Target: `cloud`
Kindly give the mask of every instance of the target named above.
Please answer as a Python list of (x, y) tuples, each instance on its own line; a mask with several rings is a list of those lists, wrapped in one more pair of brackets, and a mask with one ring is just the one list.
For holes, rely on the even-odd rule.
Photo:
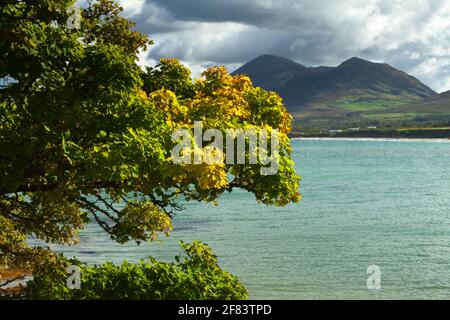
[(369, 60), (386, 62), (415, 76), (436, 90), (441, 91), (450, 89), (450, 2), (446, 0), (365, 0), (225, 0), (122, 0), (127, 15), (137, 22), (137, 28), (155, 40), (155, 46), (148, 52), (150, 61), (164, 57), (177, 57), (199, 73), (204, 68), (213, 64), (224, 64), (231, 70), (262, 54), (274, 54), (289, 58), (306, 65), (335, 65), (352, 56), (358, 56)]
[(119, 4), (123, 7), (125, 11), (127, 16), (134, 16), (142, 13), (145, 4), (145, 0), (118, 0)]

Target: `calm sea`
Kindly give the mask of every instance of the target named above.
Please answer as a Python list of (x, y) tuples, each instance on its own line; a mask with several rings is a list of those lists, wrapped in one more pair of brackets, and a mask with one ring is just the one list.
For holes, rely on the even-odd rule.
[[(138, 246), (131, 244), (122, 246), (113, 243), (93, 223), (82, 233), (80, 246), (59, 249), (88, 263), (101, 263), (108, 260), (119, 262), (123, 260), (137, 261), (150, 255), (163, 260), (172, 261), (173, 256), (180, 253), (178, 241), (202, 240), (212, 246), (225, 269), (238, 276), (247, 285), (251, 298), (264, 299), (337, 299), (450, 298), (450, 141), (354, 140), (331, 140), (295, 140), (293, 156), (302, 179), (302, 204), (279, 208), (258, 205), (251, 194), (239, 191), (224, 195), (217, 206), (193, 203), (185, 206), (186, 210), (178, 214), (174, 220), (175, 229), (171, 237), (160, 244), (155, 243)], [(381, 290), (367, 289), (367, 267), (377, 265), (381, 271)]]

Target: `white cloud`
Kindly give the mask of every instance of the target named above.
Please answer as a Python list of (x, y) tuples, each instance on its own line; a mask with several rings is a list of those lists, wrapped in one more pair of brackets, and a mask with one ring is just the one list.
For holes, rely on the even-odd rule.
[(387, 62), (398, 68), (409, 72), (435, 89), (440, 90), (449, 84), (446, 78), (450, 69), (450, 0), (417, 0), (413, 1), (399, 0), (276, 0), (146, 0), (122, 0), (127, 12), (138, 22), (138, 29), (147, 33), (155, 40), (155, 46), (149, 51), (152, 60), (164, 56), (180, 58), (193, 68), (197, 74), (206, 66), (213, 64), (224, 64), (232, 68), (262, 54), (275, 54), (293, 59), (306, 65), (335, 65), (352, 56), (359, 56), (370, 60)]
[(140, 14), (143, 10), (145, 4), (145, 0), (118, 0), (118, 2), (124, 9), (124, 15), (128, 17), (129, 17)]
[(411, 60), (416, 60), (421, 58), (421, 54), (417, 52), (411, 52), (409, 57), (410, 57)]

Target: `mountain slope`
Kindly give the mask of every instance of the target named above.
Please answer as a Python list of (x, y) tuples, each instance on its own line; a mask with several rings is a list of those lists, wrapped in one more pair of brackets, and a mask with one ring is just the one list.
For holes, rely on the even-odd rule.
[(319, 73), (331, 69), (326, 67), (312, 68), (308, 68), (300, 64), (288, 59), (272, 55), (263, 55), (246, 64), (234, 72), (232, 74), (246, 74), (250, 76), (254, 85), (270, 90), (276, 91), (281, 89), (292, 81), (308, 76), (314, 73)]
[(271, 55), (263, 55), (251, 61), (240, 68), (236, 72), (239, 74), (246, 74), (250, 76), (255, 85), (268, 88), (271, 87), (275, 88), (283, 85), (288, 81), (302, 75), (308, 68), (291, 60)]
[(409, 112), (413, 112), (419, 114), (423, 116), (442, 115), (450, 115), (450, 91), (447, 91), (435, 96), (419, 101), (410, 104), (404, 107), (396, 107), (389, 110), (389, 111), (394, 112), (404, 112), (405, 108)]
[(433, 98), (438, 96), (438, 94), (415, 78), (386, 64), (375, 63), (357, 58), (352, 58), (335, 67), (317, 67), (309, 68), (287, 59), (266, 55), (252, 60), (237, 70), (232, 74), (246, 74), (250, 76), (255, 84), (269, 90), (278, 92), (283, 98), (288, 109), (295, 117), (303, 119), (314, 118), (341, 117), (349, 113), (356, 113), (386, 109), (398, 106), (407, 105), (420, 100)]

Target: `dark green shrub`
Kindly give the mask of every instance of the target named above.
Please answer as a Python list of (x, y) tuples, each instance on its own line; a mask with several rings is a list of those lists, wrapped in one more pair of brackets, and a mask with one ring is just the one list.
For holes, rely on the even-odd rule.
[[(29, 299), (101, 300), (108, 299), (147, 299), (151, 300), (168, 299), (175, 300), (184, 299), (193, 300), (232, 299), (246, 299), (248, 295), (244, 287), (236, 277), (220, 268), (217, 258), (206, 244), (195, 241), (191, 244), (180, 243), (186, 255), (176, 257), (176, 263), (168, 263), (160, 262), (152, 258), (139, 264), (132, 264), (125, 261), (120, 267), (110, 263), (92, 267), (84, 265), (78, 262), (65, 260), (62, 267), (43, 267), (34, 274), (34, 279), (28, 283), (24, 296)], [(71, 264), (77, 264), (81, 270), (81, 289), (70, 290), (67, 286), (68, 275), (65, 268)]]

